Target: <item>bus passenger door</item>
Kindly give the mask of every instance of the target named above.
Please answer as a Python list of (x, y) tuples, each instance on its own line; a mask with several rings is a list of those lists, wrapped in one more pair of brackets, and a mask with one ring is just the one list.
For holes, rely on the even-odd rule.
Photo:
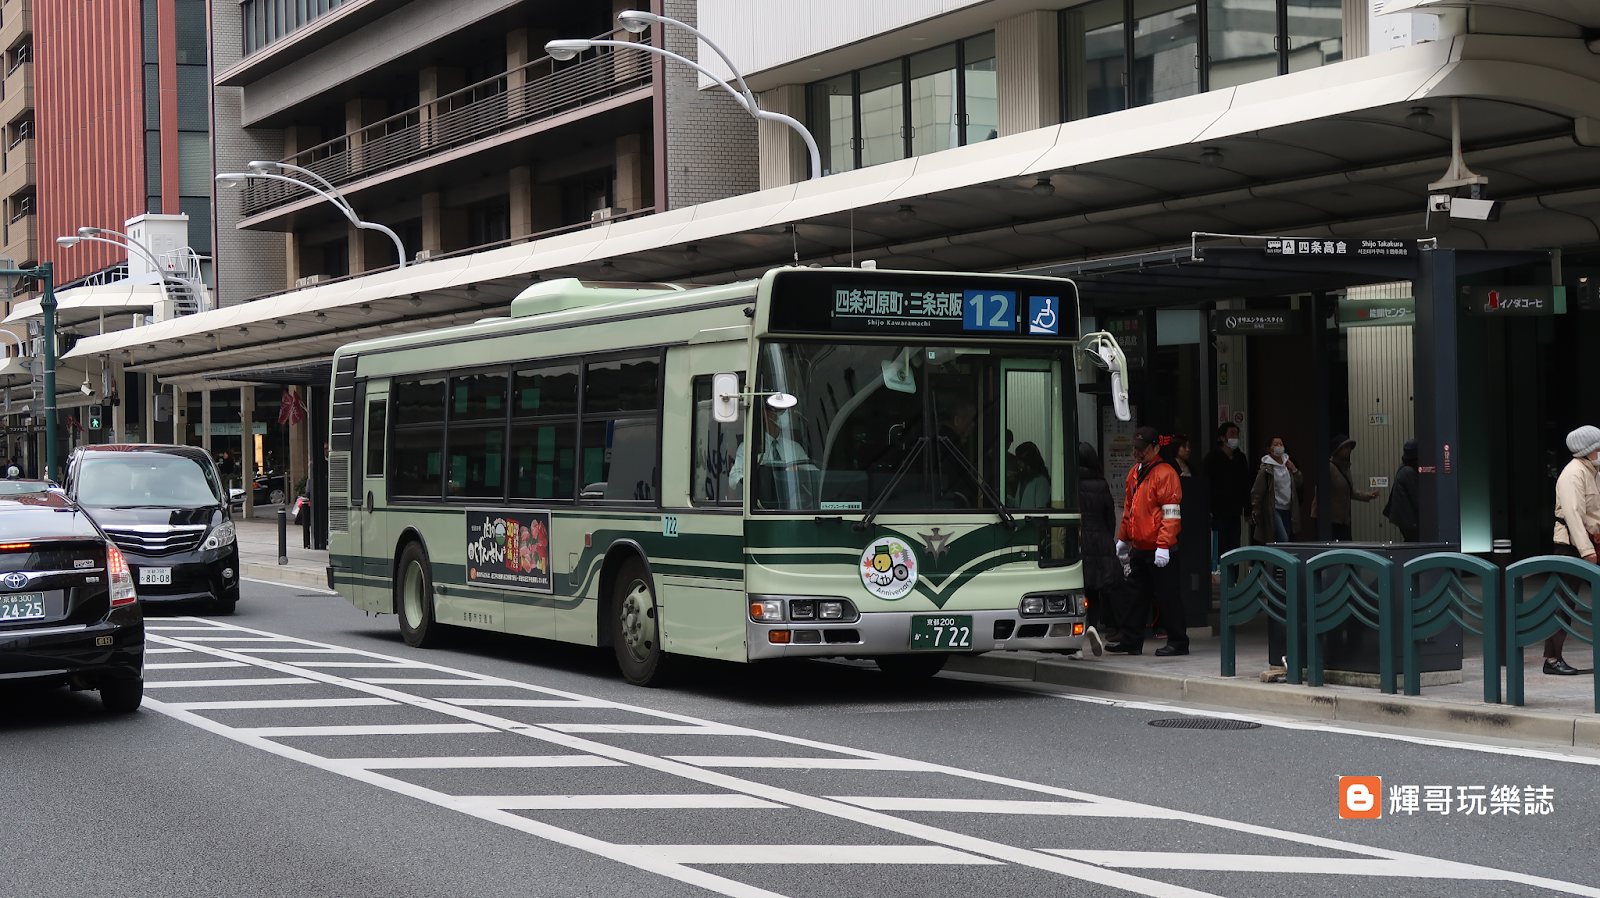
[(361, 607), (384, 612), (393, 611), (392, 604), (392, 546), (388, 543), (386, 506), (387, 424), (387, 385), (376, 390), (369, 384), (366, 398), (362, 447), (362, 480), (360, 496), (352, 496), (352, 500), (359, 503), (360, 509), (353, 517), (359, 519), (359, 562), (357, 569), (361, 575), (362, 593), (366, 600)]

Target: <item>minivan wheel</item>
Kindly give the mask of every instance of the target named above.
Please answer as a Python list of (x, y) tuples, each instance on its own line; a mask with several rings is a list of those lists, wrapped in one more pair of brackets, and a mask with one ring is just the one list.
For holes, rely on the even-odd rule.
[(431, 647), (438, 644), (441, 627), (436, 621), (430, 563), (425, 549), (417, 542), (412, 542), (402, 551), (395, 581), (395, 605), (400, 631), (405, 642), (412, 647)]

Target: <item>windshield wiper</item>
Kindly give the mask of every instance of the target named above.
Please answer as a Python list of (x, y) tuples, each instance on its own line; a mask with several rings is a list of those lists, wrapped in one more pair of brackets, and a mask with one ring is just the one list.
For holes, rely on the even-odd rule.
[(861, 520), (854, 523), (853, 529), (858, 532), (867, 530), (897, 487), (912, 463), (920, 454), (928, 440), (927, 436), (920, 436), (902, 461), (891, 479), (874, 499)]
[(1017, 527), (1014, 516), (1007, 510), (1000, 499), (981, 477), (975, 467), (949, 436), (941, 435), (938, 438), (942, 446), (948, 449), (975, 484), (984, 498), (994, 505), (1005, 529), (1014, 531)]

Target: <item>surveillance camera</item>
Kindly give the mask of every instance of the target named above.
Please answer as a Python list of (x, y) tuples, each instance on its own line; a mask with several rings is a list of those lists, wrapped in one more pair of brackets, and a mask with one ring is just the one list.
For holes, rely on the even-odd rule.
[(1452, 196), (1448, 194), (1433, 194), (1428, 197), (1427, 211), (1430, 213), (1448, 213), (1452, 207)]
[(1496, 201), (1481, 199), (1455, 198), (1449, 206), (1450, 218), (1480, 221), (1498, 221), (1503, 203)]

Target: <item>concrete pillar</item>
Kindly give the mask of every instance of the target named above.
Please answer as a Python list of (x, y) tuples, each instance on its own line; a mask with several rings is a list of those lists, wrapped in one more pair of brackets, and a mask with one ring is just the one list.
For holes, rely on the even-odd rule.
[[(758, 143), (760, 178), (760, 186), (762, 190), (795, 183), (809, 177), (809, 154), (804, 142), (793, 129), (781, 123), (763, 120), (758, 124)], [(806, 113), (805, 90), (804, 85), (783, 85), (758, 94), (758, 101), (763, 110), (786, 114), (804, 122)]]
[(384, 118), (387, 112), (387, 102), (378, 99), (357, 97), (347, 100), (345, 104), (345, 131), (348, 136), (350, 150), (349, 154), (350, 164), (353, 171), (365, 167), (366, 162), (364, 153), (361, 148), (366, 141), (365, 127)]
[(201, 446), (210, 456), (212, 453), (212, 391), (203, 389), (202, 394), (201, 427)]
[[(506, 68), (507, 114), (510, 119), (520, 117), (526, 109), (526, 93), (523, 89), (528, 79), (528, 71), (524, 68), (531, 60), (530, 55), (529, 30), (525, 28), (517, 28), (506, 33)], [(543, 55), (541, 45), (539, 55)]]
[[(284, 141), (284, 157), (289, 158), (304, 150), (321, 142), (319, 133), (316, 129), (306, 126), (290, 126), (283, 129)], [(293, 289), (296, 279), (310, 273), (304, 270), (297, 232), (291, 231), (284, 235), (285, 245), (285, 255), (286, 289)]]
[[(296, 497), (295, 486), (306, 477), (309, 469), (308, 443), (309, 439), (309, 417), (302, 419), (299, 423), (291, 424), (289, 430), (289, 480), (285, 487), (291, 504)], [(302, 397), (302, 405), (305, 405), (304, 399), (305, 387), (296, 386), (289, 388)]]
[(1370, 52), (1369, 32), (1370, 28), (1368, 8), (1371, 4), (1371, 0), (1342, 0), (1342, 51), (1344, 60), (1366, 57)]
[(999, 134), (1005, 136), (1060, 123), (1060, 66), (1056, 12), (1039, 10), (1000, 20), (996, 25), (997, 94)]
[(441, 66), (430, 66), (419, 71), (420, 141), (425, 146), (432, 143), (431, 120), (445, 110), (434, 104), (435, 100), (464, 86), (464, 74), (461, 69)]
[(532, 186), (532, 170), (530, 166), (516, 166), (509, 171), (509, 228), (511, 237), (522, 237), (533, 233)]
[(251, 518), (253, 511), (253, 480), (256, 470), (254, 431), (255, 395), (255, 387), (246, 385), (240, 388), (241, 445), (240, 460), (241, 487), (244, 491), (243, 515), (246, 520)]
[[(442, 195), (438, 192), (432, 192), (421, 195), (422, 217), (422, 251), (433, 255), (443, 252), (442, 213)], [(516, 196), (513, 192), (513, 204)]]
[(143, 397), (140, 442), (155, 442), (155, 419), (154, 398), (155, 394), (154, 383), (155, 378), (149, 374), (141, 374), (140, 379), (142, 383)]
[(305, 274), (303, 270), (298, 235), (292, 231), (284, 234), (285, 268), (286, 276), (285, 289), (293, 289), (297, 279)]
[(618, 212), (630, 212), (641, 208), (645, 205), (643, 185), (644, 161), (641, 136), (636, 133), (618, 137), (616, 141), (616, 180), (615, 201)]
[(172, 385), (173, 412), (172, 419), (172, 442), (181, 445), (188, 445), (187, 393), (176, 385)]
[(368, 261), (366, 233), (352, 224), (347, 224), (347, 244), (349, 273), (353, 275), (366, 271), (368, 267)]

